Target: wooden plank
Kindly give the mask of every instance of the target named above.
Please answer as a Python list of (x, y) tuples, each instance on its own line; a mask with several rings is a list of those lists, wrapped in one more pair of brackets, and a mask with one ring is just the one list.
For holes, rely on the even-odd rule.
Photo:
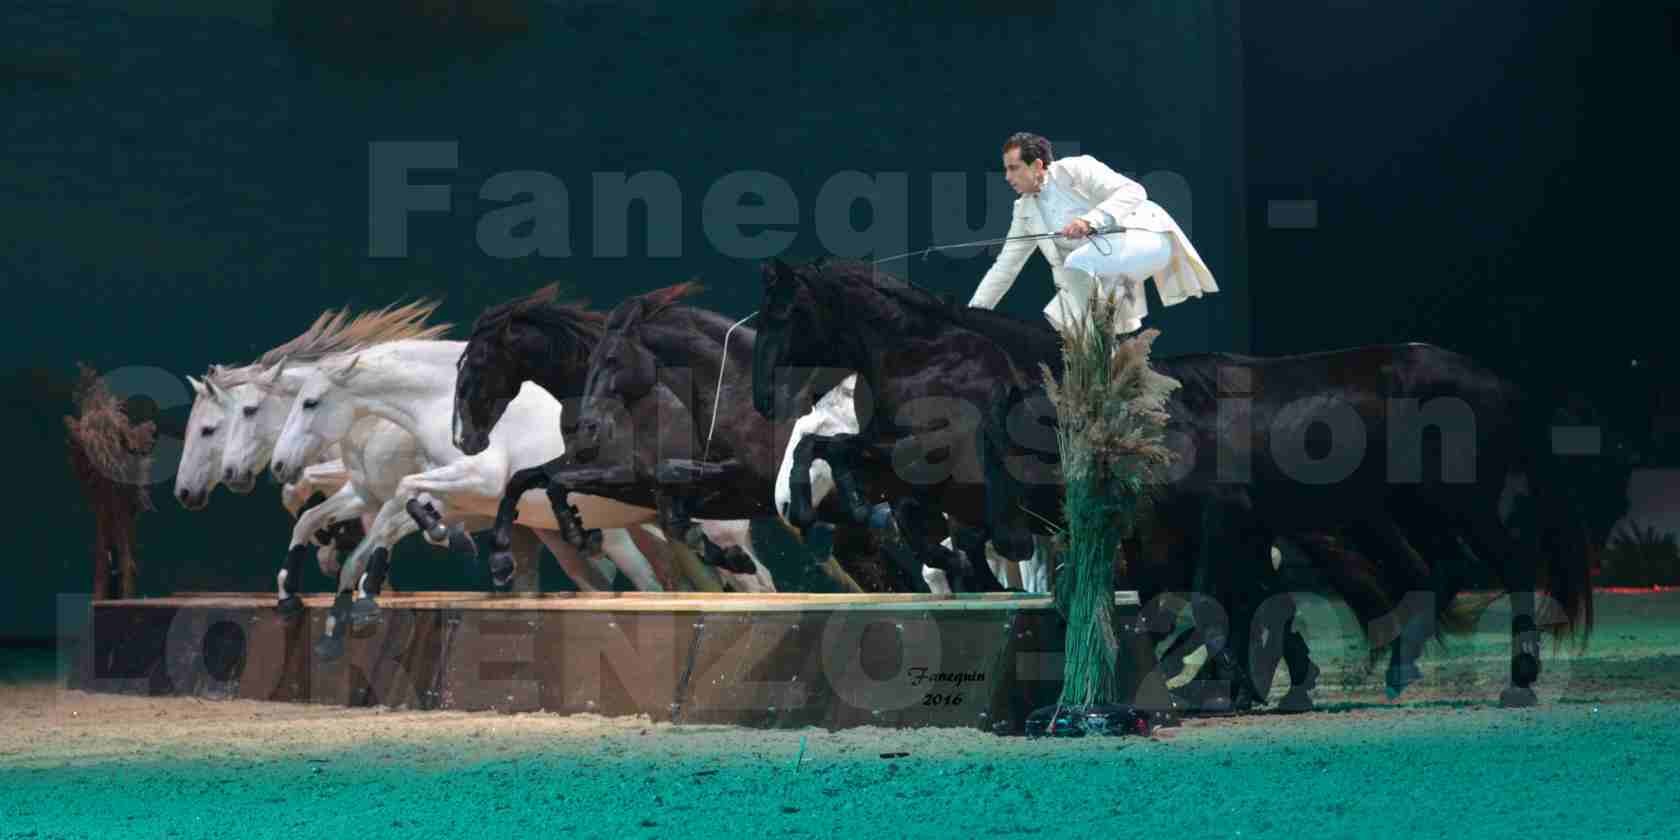
[(810, 651), (820, 640), (820, 625), (795, 613), (753, 614), (733, 612), (703, 613), (689, 625), (695, 634), (673, 719), (682, 723), (732, 724), (757, 727), (817, 725), (830, 698)]
[(637, 715), (683, 723), (721, 723), (756, 727), (955, 726), (1018, 731), (1028, 712), (1053, 702), (1061, 686), (1061, 623), (1048, 598), (1020, 594), (882, 598), (636, 593), (631, 597), (540, 597), (445, 592), (382, 597), (384, 620), (364, 634), (351, 633), (342, 662), (316, 662), (311, 646), (321, 637), (330, 599), (311, 595), (303, 617), (285, 620), (265, 592), (215, 597), (95, 602), (83, 679), (89, 690), (304, 702), (334, 705)]
[(610, 612), (561, 611), (544, 614), (538, 639), (538, 669), (542, 677), (543, 708), (563, 713), (590, 712), (607, 715), (646, 715), (656, 721), (670, 721), (678, 705), (682, 683), (687, 676), (700, 623), (692, 613), (615, 610)]
[[(510, 610), (700, 612), (807, 612), (829, 610), (898, 610), (908, 608), (942, 611), (1009, 609), (1053, 609), (1052, 596), (1015, 593), (943, 595), (908, 594), (780, 593), (764, 594), (668, 593), (420, 593), (382, 596), (379, 601), (385, 607), (413, 610)], [(244, 593), (205, 598), (182, 596), (95, 602), (102, 607), (273, 609), (274, 599), (268, 594)], [(333, 595), (308, 595), (302, 599), (310, 611), (331, 608)], [(1136, 591), (1115, 592), (1115, 605), (1125, 607), (1138, 605)]]

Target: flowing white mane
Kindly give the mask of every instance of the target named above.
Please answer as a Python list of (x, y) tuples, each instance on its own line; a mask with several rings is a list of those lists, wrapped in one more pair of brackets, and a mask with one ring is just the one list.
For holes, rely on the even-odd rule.
[(206, 376), (206, 381), (222, 390), (257, 381), (258, 377), (272, 366), (284, 361), (290, 364), (306, 364), (318, 362), (328, 357), (395, 341), (414, 340), (435, 340), (447, 335), (454, 324), (428, 325), (426, 321), (439, 305), (437, 301), (421, 300), (409, 304), (388, 306), (377, 311), (351, 316), (348, 308), (322, 312), (308, 329), (294, 338), (266, 352), (255, 363), (235, 368), (213, 365)]

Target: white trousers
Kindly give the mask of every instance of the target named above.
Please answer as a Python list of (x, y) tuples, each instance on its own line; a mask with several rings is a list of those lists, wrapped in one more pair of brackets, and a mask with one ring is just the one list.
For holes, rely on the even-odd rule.
[(1143, 287), (1144, 280), (1166, 269), (1172, 257), (1172, 241), (1166, 234), (1143, 230), (1129, 230), (1122, 233), (1093, 237), (1068, 255), (1058, 278), (1059, 295), (1046, 312), (1058, 327), (1064, 327), (1070, 320), (1084, 318), (1093, 286), (1099, 284), (1104, 294), (1118, 293), (1121, 305), (1117, 326), (1120, 333), (1137, 330), (1147, 313), (1147, 302)]

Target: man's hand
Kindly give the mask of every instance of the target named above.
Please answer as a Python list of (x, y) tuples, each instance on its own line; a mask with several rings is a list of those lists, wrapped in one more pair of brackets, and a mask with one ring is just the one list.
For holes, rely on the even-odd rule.
[(1095, 230), (1086, 220), (1077, 218), (1072, 221), (1060, 232), (1062, 236), (1071, 239), (1080, 239), (1088, 236)]

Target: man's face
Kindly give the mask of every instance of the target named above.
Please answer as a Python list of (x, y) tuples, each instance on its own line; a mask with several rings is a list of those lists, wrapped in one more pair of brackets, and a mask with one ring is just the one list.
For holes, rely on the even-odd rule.
[(1019, 149), (1011, 148), (1004, 153), (1003, 158), (1005, 176), (1010, 185), (1020, 194), (1024, 195), (1036, 193), (1040, 187), (1044, 169), (1042, 160), (1035, 161), (1029, 166), (1021, 161)]

